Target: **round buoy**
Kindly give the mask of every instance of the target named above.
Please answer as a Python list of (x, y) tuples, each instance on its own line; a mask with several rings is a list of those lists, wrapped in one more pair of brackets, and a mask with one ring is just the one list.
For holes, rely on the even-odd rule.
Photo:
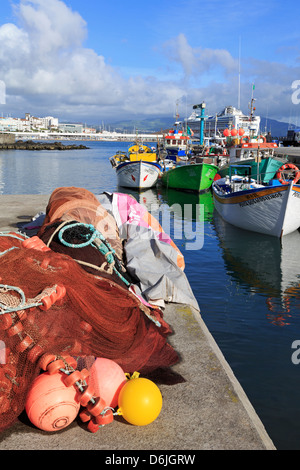
[(147, 425), (154, 421), (159, 416), (162, 406), (162, 396), (160, 391), (156, 384), (150, 380), (145, 378), (137, 378), (133, 379), (130, 379), (122, 388), (120, 392), (118, 401), (119, 407), (118, 414), (122, 415), (125, 420), (131, 424), (141, 426)]
[(74, 421), (80, 409), (80, 404), (77, 398), (78, 393), (75, 387), (68, 387), (63, 383), (64, 373), (59, 372), (55, 374), (51, 375), (46, 371), (35, 379), (28, 393), (26, 400), (25, 409), (29, 419), (35, 426), (44, 431), (57, 431), (66, 427)]
[(96, 396), (101, 397), (105, 402), (108, 407), (115, 408), (118, 404), (118, 398), (120, 391), (124, 385), (127, 381), (126, 376), (122, 368), (115, 362), (109, 359), (103, 358), (97, 358), (92, 366), (90, 370), (90, 378), (89, 378), (91, 386), (94, 388)]

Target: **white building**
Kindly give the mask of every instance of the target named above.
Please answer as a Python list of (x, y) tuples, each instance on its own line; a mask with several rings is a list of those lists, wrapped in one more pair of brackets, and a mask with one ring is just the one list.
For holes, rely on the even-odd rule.
[(39, 118), (32, 116), (28, 113), (26, 113), (25, 118), (14, 118), (10, 117), (2, 118), (0, 116), (0, 132), (29, 132), (35, 130), (48, 130), (57, 129), (59, 124), (58, 119), (50, 116), (42, 118)]
[(0, 117), (0, 132), (27, 132), (36, 131), (40, 132), (47, 131), (56, 131), (64, 133), (96, 133), (96, 129), (88, 128), (84, 127), (83, 124), (78, 123), (72, 124), (67, 123), (59, 124), (59, 119), (52, 116), (40, 117), (33, 116), (29, 113), (25, 113), (25, 118), (13, 118), (9, 117), (3, 118)]
[(24, 119), (23, 119), (7, 117), (5, 118), (0, 118), (0, 131), (3, 132), (9, 132), (9, 131), (13, 132), (17, 131), (21, 132), (30, 130), (30, 124)]
[(50, 130), (54, 128), (58, 128), (59, 122), (58, 124), (58, 119), (51, 116), (43, 117), (43, 118), (31, 116), (28, 112), (25, 115), (25, 121), (30, 124), (30, 128), (33, 130)]

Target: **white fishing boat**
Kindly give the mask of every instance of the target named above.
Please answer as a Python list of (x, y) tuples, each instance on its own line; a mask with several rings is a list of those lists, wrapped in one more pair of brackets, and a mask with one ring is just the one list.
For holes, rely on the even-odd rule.
[(134, 162), (128, 161), (119, 164), (116, 168), (116, 173), (117, 177), (118, 185), (123, 187), (141, 189), (147, 189), (152, 187), (156, 185), (159, 176), (163, 168), (156, 162), (152, 162), (138, 161)]
[(294, 180), (281, 183), (277, 180), (272, 180), (267, 184), (260, 184), (248, 176), (230, 175), (213, 182), (212, 187), (215, 207), (220, 216), (227, 222), (237, 227), (247, 230), (273, 236), (280, 238), (296, 230), (300, 227), (300, 185), (294, 183)]
[(116, 172), (118, 186), (119, 186), (141, 190), (150, 188), (156, 185), (158, 178), (162, 171), (162, 166), (157, 161), (157, 156), (155, 152), (147, 146), (135, 144), (128, 149), (128, 153), (119, 152), (109, 159)]

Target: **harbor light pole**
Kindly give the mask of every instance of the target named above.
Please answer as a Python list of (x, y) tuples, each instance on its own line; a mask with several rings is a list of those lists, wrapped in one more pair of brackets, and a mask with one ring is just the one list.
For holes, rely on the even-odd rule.
[(203, 145), (204, 137), (204, 120), (206, 116), (204, 115), (205, 113), (205, 109), (206, 105), (203, 101), (201, 104), (194, 105), (193, 108), (194, 109), (201, 109), (201, 115), (196, 117), (200, 117), (200, 145)]

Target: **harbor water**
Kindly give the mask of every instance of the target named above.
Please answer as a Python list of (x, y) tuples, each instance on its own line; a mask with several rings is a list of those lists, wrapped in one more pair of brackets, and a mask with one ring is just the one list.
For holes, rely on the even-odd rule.
[(117, 187), (116, 175), (108, 159), (118, 150), (127, 150), (129, 142), (87, 142), (88, 149), (57, 151), (36, 151), (16, 150), (0, 151), (0, 194), (50, 194), (56, 188), (62, 186), (84, 187), (96, 195), (105, 191), (130, 193), (158, 219), (163, 227), (172, 237), (184, 255), (186, 266), (185, 271), (200, 307), (203, 319), (249, 398), (277, 449), (300, 450), (300, 404), (298, 398), (300, 383), (300, 234), (296, 232), (283, 238), (282, 242), (274, 238), (239, 230), (225, 223), (215, 212), (211, 192), (198, 195), (167, 189), (160, 186), (140, 193)]

